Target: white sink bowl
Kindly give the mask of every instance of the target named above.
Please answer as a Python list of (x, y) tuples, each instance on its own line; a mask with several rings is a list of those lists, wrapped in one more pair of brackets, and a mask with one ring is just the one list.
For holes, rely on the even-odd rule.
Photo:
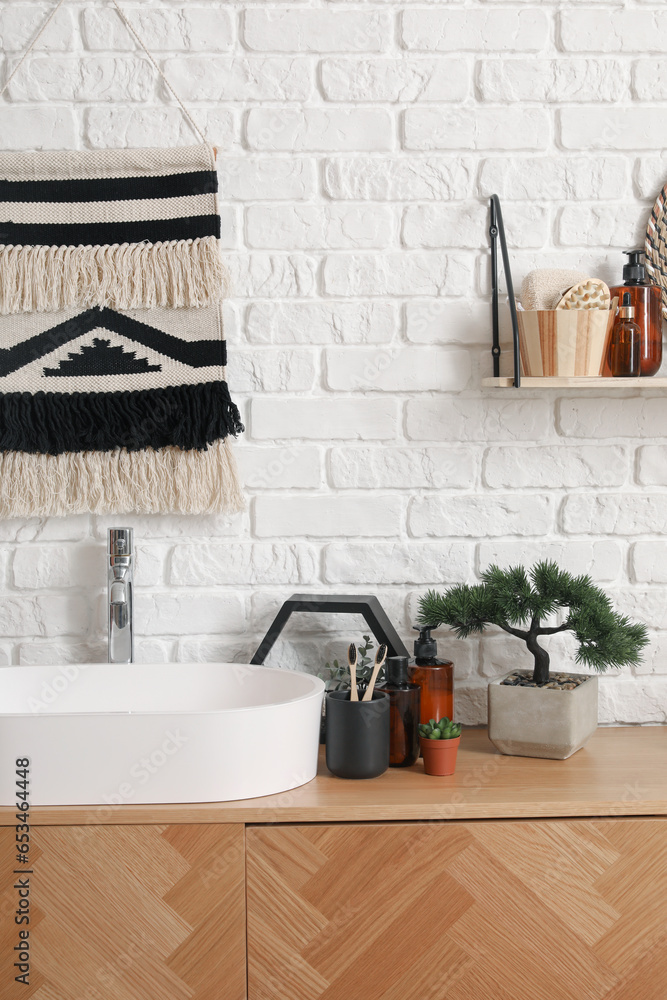
[(16, 803), (16, 759), (30, 758), (30, 805), (106, 805), (226, 801), (263, 796), (298, 787), (316, 776), (324, 683), (308, 674), (240, 664), (194, 663), (151, 665), (81, 665), (0, 668), (0, 805)]

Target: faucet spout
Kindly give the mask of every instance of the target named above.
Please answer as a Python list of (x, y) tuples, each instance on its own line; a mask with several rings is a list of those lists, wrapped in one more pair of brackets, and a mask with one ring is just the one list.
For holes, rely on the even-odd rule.
[(109, 529), (108, 536), (108, 663), (132, 663), (134, 658), (133, 625), (133, 575), (134, 567), (133, 530), (128, 528)]

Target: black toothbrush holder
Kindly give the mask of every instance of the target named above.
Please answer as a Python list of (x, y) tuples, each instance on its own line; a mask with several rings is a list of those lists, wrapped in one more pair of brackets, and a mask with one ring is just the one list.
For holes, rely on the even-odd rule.
[(375, 691), (371, 701), (351, 701), (349, 691), (337, 691), (327, 694), (326, 761), (328, 769), (337, 777), (352, 779), (365, 779), (377, 777), (388, 769), (390, 757), (390, 699), (386, 693)]

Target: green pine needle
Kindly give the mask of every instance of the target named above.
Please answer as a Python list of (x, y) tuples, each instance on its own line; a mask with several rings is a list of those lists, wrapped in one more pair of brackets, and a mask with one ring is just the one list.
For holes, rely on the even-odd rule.
[(575, 576), (561, 569), (552, 561), (540, 561), (527, 572), (521, 565), (504, 569), (492, 564), (482, 575), (482, 583), (474, 586), (456, 585), (442, 594), (430, 589), (420, 600), (418, 620), (421, 625), (435, 627), (447, 624), (460, 639), (483, 631), (487, 626), (494, 625), (514, 633), (519, 629), (525, 641), (529, 632), (535, 641), (548, 620), (560, 612), (564, 619), (558, 631), (571, 630), (579, 643), (576, 661), (598, 671), (640, 662), (641, 652), (649, 642), (646, 624), (631, 621), (614, 611), (606, 594), (594, 585), (589, 576)]

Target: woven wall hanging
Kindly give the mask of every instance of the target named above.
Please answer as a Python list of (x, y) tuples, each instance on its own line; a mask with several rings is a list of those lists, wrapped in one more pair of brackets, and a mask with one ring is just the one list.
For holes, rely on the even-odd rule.
[(646, 268), (649, 276), (654, 283), (662, 288), (662, 309), (663, 317), (667, 320), (667, 184), (662, 189), (655, 202), (648, 222), (645, 240), (645, 252)]
[(0, 516), (59, 515), (88, 511), (100, 513), (202, 513), (240, 510), (244, 505), (229, 439), (244, 429), (226, 383), (226, 349), (221, 312), (226, 283), (220, 244), (220, 221), (214, 149), (205, 142), (192, 148), (0, 153)]

